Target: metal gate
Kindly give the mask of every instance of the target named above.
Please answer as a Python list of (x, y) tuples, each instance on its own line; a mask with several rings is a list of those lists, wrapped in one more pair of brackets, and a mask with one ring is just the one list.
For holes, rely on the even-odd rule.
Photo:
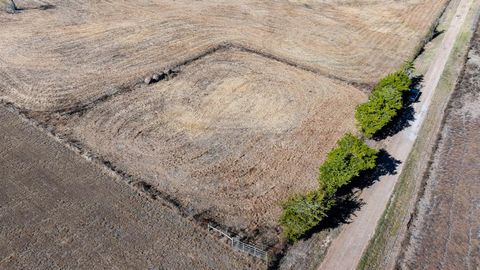
[(237, 238), (236, 237), (232, 237), (226, 232), (219, 229), (215, 227), (211, 224), (209, 222), (208, 227), (208, 232), (213, 231), (218, 233), (227, 238), (229, 243), (232, 247), (234, 249), (248, 254), (255, 257), (260, 258), (264, 260), (268, 263), (268, 253), (265, 251), (256, 247), (253, 245), (248, 244), (241, 241)]

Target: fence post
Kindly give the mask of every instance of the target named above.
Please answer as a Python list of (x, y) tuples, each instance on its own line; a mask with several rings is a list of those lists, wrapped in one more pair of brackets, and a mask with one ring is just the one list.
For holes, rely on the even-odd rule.
[(233, 249), (236, 249), (240, 251), (248, 254), (255, 257), (260, 258), (266, 261), (268, 266), (268, 253), (265, 251), (260, 249), (255, 246), (240, 241), (238, 237), (232, 237), (225, 232), (215, 227), (209, 223), (208, 222), (207, 228), (210, 233), (211, 230), (215, 231), (228, 238)]

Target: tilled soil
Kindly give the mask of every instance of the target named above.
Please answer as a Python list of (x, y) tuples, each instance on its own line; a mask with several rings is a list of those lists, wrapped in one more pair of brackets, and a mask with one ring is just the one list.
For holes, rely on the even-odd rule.
[(480, 265), (480, 196), (480, 187), (479, 183), (480, 177), (480, 58), (480, 30), (478, 30), (472, 41), (472, 46), (463, 76), (457, 86), (449, 104), (440, 142), (436, 151), (433, 164), (425, 186), (425, 192), (419, 203), (417, 217), (411, 228), (411, 237), (405, 257), (399, 264), (404, 269), (477, 269)]
[(125, 184), (121, 179), (107, 175), (103, 169), (89, 162), (57, 141), (23, 121), (15, 114), (0, 106), (0, 269), (246, 269), (262, 267), (245, 256), (234, 252), (228, 247), (192, 224), (189, 220), (183, 218), (173, 209), (169, 209), (158, 202), (147, 199)]

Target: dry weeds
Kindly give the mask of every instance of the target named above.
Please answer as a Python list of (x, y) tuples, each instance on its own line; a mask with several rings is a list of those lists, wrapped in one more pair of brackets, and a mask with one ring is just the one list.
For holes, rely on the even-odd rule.
[[(387, 1), (278, 1), (270, 2), (249, 0), (235, 1), (153, 1), (54, 1), (47, 2), (54, 7), (46, 10), (36, 9), (27, 9), (17, 14), (0, 13), (0, 40), (0, 97), (26, 109), (45, 111), (70, 109), (80, 104), (86, 104), (136, 82), (147, 74), (170, 67), (199, 55), (223, 42), (239, 45), (292, 62), (326, 76), (360, 84), (371, 84), (384, 74), (393, 70), (412, 55), (413, 51), (424, 36), (446, 1), (431, 0)], [(32, 1), (18, 1), (18, 7), (22, 8)]]
[(452, 96), (446, 116), (446, 121), (443, 128), (442, 135), (427, 182), (424, 195), (420, 201), (418, 215), (411, 229), (412, 235), (406, 256), (401, 264), (403, 268), (410, 269), (418, 268), (429, 269), (476, 269), (480, 264), (480, 201), (478, 197), (480, 190), (478, 183), (480, 176), (480, 170), (478, 166), (480, 162), (480, 106), (480, 75), (480, 29), (472, 41), (472, 46), (463, 76)]
[[(39, 1), (17, 1), (20, 10), (15, 15), (0, 11), (0, 101), (11, 103), (54, 130), (104, 159), (107, 163), (154, 186), (163, 194), (176, 200), (186, 214), (219, 222), (253, 241), (271, 246), (278, 242), (278, 228), (276, 223), (280, 210), (279, 202), (289, 194), (315, 187), (318, 166), (339, 136), (354, 129), (353, 110), (367, 96), (354, 87), (369, 85), (396, 68), (412, 55), (447, 0), (369, 1), (269, 1), (247, 0), (234, 1), (148, 0), (93, 1), (51, 0), (47, 9), (39, 7)], [(170, 69), (180, 72), (176, 77), (147, 86), (143, 82), (145, 77)]]
[(62, 132), (94, 149), (99, 155), (139, 178), (145, 179), (159, 190), (174, 196), (189, 213), (211, 219), (240, 231), (250, 231), (270, 229), (270, 237), (278, 235), (275, 230), (280, 210), (280, 204), (289, 194), (315, 188), (317, 169), (325, 154), (345, 132), (354, 131), (353, 117), (355, 105), (365, 100), (366, 96), (355, 88), (337, 84), (329, 80), (284, 64), (242, 51), (230, 50), (215, 53), (181, 70), (178, 76), (171, 80), (140, 88), (102, 103), (83, 115), (68, 118)]

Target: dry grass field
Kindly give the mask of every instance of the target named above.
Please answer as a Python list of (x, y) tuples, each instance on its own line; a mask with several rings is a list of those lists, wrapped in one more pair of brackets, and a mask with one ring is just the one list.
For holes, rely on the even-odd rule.
[(480, 178), (480, 111), (480, 28), (474, 37), (464, 73), (451, 98), (447, 112), (441, 139), (435, 154), (430, 174), (427, 180), (424, 194), (420, 201), (417, 218), (410, 229), (411, 233), (410, 242), (404, 259), (400, 262), (400, 266), (405, 269), (477, 269), (480, 264), (480, 201), (479, 197), (480, 189), (478, 182)]
[(157, 201), (148, 200), (123, 183), (123, 180), (109, 176), (98, 166), (89, 162), (21, 119), (15, 114), (0, 107), (0, 169), (0, 269), (246, 269), (259, 267), (247, 258), (233, 252), (216, 239), (197, 229), (187, 220), (181, 217), (175, 210), (164, 207)]
[[(207, 217), (236, 230), (259, 230), (264, 233), (265, 228), (275, 228), (280, 211), (278, 204), (292, 193), (315, 188), (317, 168), (326, 153), (335, 143), (335, 139), (354, 129), (353, 117), (355, 105), (365, 100), (365, 94), (349, 86), (336, 83), (323, 77), (250, 53), (239, 51), (222, 51), (206, 57), (185, 68), (174, 79), (139, 88), (98, 105), (80, 116), (66, 117), (65, 126), (57, 125), (59, 130), (96, 151), (99, 155), (139, 178), (146, 179), (158, 189), (177, 198), (184, 209), (191, 209), (190, 214)], [(273, 231), (271, 237), (279, 233)]]
[[(51, 0), (49, 9), (27, 9), (17, 14), (0, 13), (0, 39), (0, 96), (26, 109), (44, 111), (68, 110), (80, 104), (85, 104), (134, 84), (150, 73), (174, 66), (199, 56), (221, 43), (228, 43), (249, 48), (296, 64), (326, 76), (359, 84), (371, 84), (383, 75), (395, 69), (412, 54), (447, 0), (371, 1), (276, 1), (272, 2), (248, 0), (236, 1), (169, 1), (165, 0), (137, 1), (57, 1)], [(35, 1), (17, 1), (17, 7), (35, 6)]]
[[(301, 0), (261, 1), (257, 0), (221, 1), (161, 0), (79, 1), (67, 0), (33, 1), (17, 0), (18, 13), (0, 12), (0, 101), (11, 104), (49, 129), (138, 181), (144, 181), (175, 202), (184, 214), (218, 223), (252, 242), (270, 247), (278, 243), (280, 203), (290, 194), (315, 188), (318, 168), (326, 153), (345, 132), (354, 131), (354, 107), (367, 99), (368, 88), (382, 76), (394, 70), (413, 55), (448, 0), (375, 1), (371, 0)], [(160, 73), (160, 79), (146, 85), (144, 78)], [(8, 1), (0, 0), (1, 5), (8, 6)]]

